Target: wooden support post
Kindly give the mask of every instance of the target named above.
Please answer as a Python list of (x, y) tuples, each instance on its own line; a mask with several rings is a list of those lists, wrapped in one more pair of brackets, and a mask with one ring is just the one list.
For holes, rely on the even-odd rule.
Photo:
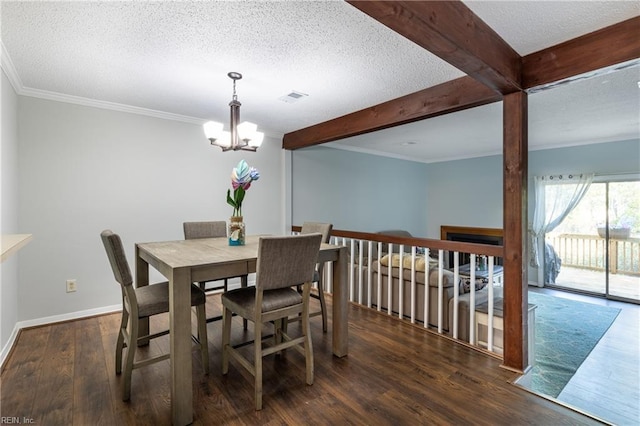
[(527, 271), (527, 191), (528, 169), (527, 110), (527, 93), (517, 92), (505, 96), (503, 102), (503, 163), (504, 167), (503, 175), (504, 267), (504, 363), (505, 367), (519, 371), (524, 371), (528, 365), (527, 331), (528, 327), (527, 321), (528, 299), (527, 288), (528, 284)]

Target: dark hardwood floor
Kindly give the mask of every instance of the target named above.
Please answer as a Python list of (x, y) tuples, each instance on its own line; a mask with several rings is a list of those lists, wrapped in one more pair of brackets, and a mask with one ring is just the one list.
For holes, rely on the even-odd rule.
[[(526, 391), (512, 383), (518, 375), (500, 367), (500, 360), (366, 308), (350, 306), (349, 355), (340, 359), (331, 355), (331, 334), (322, 334), (320, 317), (311, 319), (315, 358), (315, 384), (308, 387), (304, 381), (304, 358), (294, 351), (288, 351), (285, 357), (270, 356), (264, 360), (264, 410), (254, 411), (252, 381), (232, 364), (228, 376), (221, 376), (220, 322), (209, 324), (211, 374), (204, 377), (198, 355), (194, 351), (193, 363), (195, 424), (288, 425), (394, 425), (441, 424), (519, 425), (523, 424), (558, 425), (599, 424), (595, 420)], [(114, 374), (114, 352), (119, 313), (23, 330), (2, 371), (0, 403), (1, 416), (31, 419), (37, 425), (166, 425), (170, 423), (169, 360), (133, 372), (131, 402), (121, 402), (121, 377)], [(140, 352), (155, 353), (168, 348), (168, 336), (155, 340)], [(240, 319), (235, 319), (233, 341), (238, 342), (244, 338)], [(219, 309), (219, 297), (210, 295), (207, 310)], [(166, 318), (152, 323), (152, 330), (166, 325)], [(299, 327), (296, 322), (289, 329)]]

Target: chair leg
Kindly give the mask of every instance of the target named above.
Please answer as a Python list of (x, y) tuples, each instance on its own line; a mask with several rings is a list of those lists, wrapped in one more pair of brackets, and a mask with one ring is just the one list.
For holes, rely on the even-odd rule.
[(306, 382), (308, 385), (312, 385), (314, 381), (314, 364), (312, 342), (310, 330), (309, 318), (307, 313), (306, 318), (302, 322), (303, 333), (305, 337), (304, 344), (305, 357), (306, 371)]
[(128, 349), (125, 363), (123, 383), (123, 401), (127, 401), (130, 399), (131, 385), (132, 373), (139, 332), (139, 318), (136, 316), (131, 316), (131, 329), (129, 339), (130, 340), (127, 344)]
[(208, 344), (208, 340), (206, 324), (207, 324), (206, 320), (205, 303), (196, 307), (197, 314), (198, 334), (198, 338), (200, 345), (204, 372), (208, 376), (210, 369), (209, 363)]
[(262, 410), (262, 367), (263, 363), (261, 334), (262, 334), (262, 324), (259, 320), (254, 323), (254, 368), (255, 372), (254, 376), (255, 408), (257, 410)]
[(314, 365), (312, 341), (310, 329), (309, 310), (309, 303), (310, 283), (305, 283), (304, 285), (302, 323), (302, 333), (304, 337), (304, 347), (306, 371), (306, 382), (308, 385), (312, 385), (314, 381)]
[[(286, 326), (288, 322), (288, 318), (286, 317), (273, 321), (274, 327), (274, 345), (279, 345), (284, 341), (283, 334), (286, 334)], [(276, 352), (276, 356), (280, 356), (284, 357), (286, 354), (286, 349), (283, 349), (278, 352)]]
[[(205, 292), (205, 316), (206, 314), (206, 282), (205, 282), (202, 281), (197, 283), (199, 288), (204, 292)], [(197, 337), (199, 341), (201, 337), (200, 334), (199, 326), (198, 329), (198, 333)]]
[(277, 345), (282, 342), (282, 329), (283, 319), (280, 319), (273, 321), (274, 329), (274, 345)]
[(228, 373), (229, 362), (230, 340), (231, 329), (232, 313), (228, 308), (224, 307), (223, 310), (223, 322), (222, 345), (222, 374), (225, 375)]
[[(248, 275), (245, 275), (241, 276), (241, 288), (245, 288), (248, 287)], [(248, 320), (243, 318), (243, 326), (244, 330), (247, 330), (248, 328)]]
[[(124, 339), (128, 321), (129, 315), (125, 308), (123, 303), (123, 308), (120, 328), (116, 344), (115, 365), (115, 370), (116, 374), (121, 374), (122, 370), (122, 354), (124, 346)], [(131, 342), (127, 342), (127, 346), (131, 346)]]
[(321, 311), (323, 331), (325, 334), (327, 331), (327, 312), (324, 292), (323, 283), (321, 278), (318, 282), (317, 286), (320, 304), (321, 306)]

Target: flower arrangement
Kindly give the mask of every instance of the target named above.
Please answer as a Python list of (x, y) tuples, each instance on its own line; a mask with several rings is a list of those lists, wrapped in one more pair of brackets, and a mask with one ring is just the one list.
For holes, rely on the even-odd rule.
[[(621, 217), (612, 219), (609, 224), (609, 238), (616, 239), (626, 239), (631, 235), (631, 231), (633, 227), (634, 223), (633, 219), (626, 217)], [(607, 232), (607, 228), (606, 223), (598, 223), (597, 228), (598, 235), (602, 238), (606, 238)]]
[(248, 165), (245, 160), (241, 160), (236, 167), (232, 169), (231, 177), (231, 181), (233, 189), (233, 197), (230, 188), (227, 192), (227, 203), (233, 207), (233, 216), (242, 216), (242, 205), (246, 192), (250, 187), (252, 182), (258, 180), (260, 176), (259, 171), (255, 168)]
[(610, 224), (610, 228), (615, 229), (629, 229), (633, 227), (633, 222), (631, 218), (625, 216), (620, 218), (619, 218), (611, 223)]

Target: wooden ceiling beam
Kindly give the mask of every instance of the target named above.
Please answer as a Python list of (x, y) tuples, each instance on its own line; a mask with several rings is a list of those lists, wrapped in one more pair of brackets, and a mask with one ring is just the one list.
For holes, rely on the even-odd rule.
[(480, 82), (502, 94), (512, 93), (521, 89), (520, 79), (521, 75), (521, 57), (490, 27), (476, 15), (461, 1), (372, 1), (346, 0), (350, 4), (401, 35), (439, 57)]
[[(283, 149), (295, 149), (316, 145), (441, 115), (502, 100), (502, 96), (488, 87), (474, 80), (484, 81), (476, 74), (471, 77), (464, 77), (334, 119), (286, 134), (283, 139)], [(640, 62), (640, 16), (630, 19), (520, 58), (522, 77), (522, 90), (539, 89), (576, 79), (586, 73), (608, 70)], [(435, 35), (435, 44), (441, 48), (466, 33), (459, 29), (460, 21), (472, 29), (465, 35), (470, 39), (484, 40), (492, 31), (483, 30), (484, 23), (476, 23), (479, 18), (466, 16), (461, 6), (450, 6), (459, 2), (349, 1), (354, 6), (415, 42), (433, 52), (434, 47), (425, 45), (428, 38)], [(494, 44), (473, 43), (472, 48), (481, 50), (475, 61), (480, 67), (485, 54), (489, 52), (493, 55)], [(452, 47), (451, 57), (467, 59), (474, 63), (472, 54), (464, 54), (460, 47)], [(442, 31), (439, 35), (432, 27), (432, 20)], [(485, 69), (480, 75), (489, 76), (493, 73)], [(466, 18), (457, 20), (458, 13)], [(441, 10), (450, 10), (446, 14)]]
[(639, 16), (584, 35), (523, 57), (522, 62), (522, 89), (542, 88), (576, 78), (576, 76), (609, 68), (632, 61), (637, 61), (640, 57), (640, 16)]
[(340, 117), (286, 134), (283, 139), (283, 149), (292, 150), (321, 144), (341, 139), (445, 114), (502, 100), (502, 96), (469, 76), (457, 79)]

